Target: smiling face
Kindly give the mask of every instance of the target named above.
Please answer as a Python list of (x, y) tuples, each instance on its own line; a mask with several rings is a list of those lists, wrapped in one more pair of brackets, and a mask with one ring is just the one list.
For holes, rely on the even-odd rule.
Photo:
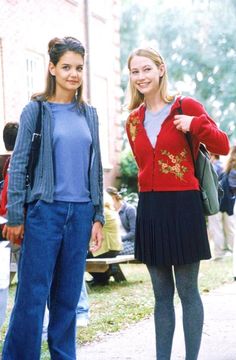
[(55, 66), (51, 61), (49, 64), (49, 70), (51, 75), (55, 76), (56, 88), (56, 94), (68, 94), (70, 93), (75, 94), (78, 88), (82, 85), (83, 77), (83, 70), (84, 62), (83, 57), (79, 54), (75, 52), (71, 51), (67, 51), (64, 55), (63, 54)]
[(164, 64), (159, 65), (159, 67), (150, 59), (148, 57), (135, 55), (130, 62), (130, 80), (132, 84), (139, 92), (145, 96), (151, 95), (156, 93), (159, 89), (160, 79), (163, 75), (165, 71), (165, 67)]

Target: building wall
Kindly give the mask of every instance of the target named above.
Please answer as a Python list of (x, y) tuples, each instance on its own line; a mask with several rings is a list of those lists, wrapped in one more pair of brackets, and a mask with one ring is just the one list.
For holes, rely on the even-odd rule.
[(88, 31), (90, 40), (88, 46), (89, 51), (90, 73), (90, 87), (89, 92), (91, 103), (95, 105), (98, 111), (100, 120), (100, 136), (103, 159), (103, 164), (105, 172), (105, 186), (112, 184), (117, 174), (117, 162), (119, 158), (121, 147), (121, 138), (120, 125), (121, 119), (120, 112), (121, 108), (120, 99), (121, 90), (120, 85), (120, 38), (119, 34), (120, 20), (120, 5), (119, 1), (102, 0), (97, 1), (89, 1), (88, 8)]
[[(102, 145), (102, 155), (105, 172), (105, 186), (113, 182), (117, 172), (117, 164), (119, 160), (119, 154), (117, 150), (121, 139), (119, 135), (120, 109), (120, 85), (119, 50), (119, 0), (52, 0), (48, 1), (26, 0), (1, 0), (0, 23), (0, 134), (6, 121), (18, 121), (21, 111), (33, 92), (43, 91), (44, 87), (48, 61), (47, 48), (48, 41), (55, 36), (61, 37), (70, 35), (79, 38), (85, 46), (87, 50), (85, 82), (85, 98), (93, 105), (97, 107), (100, 120), (100, 133)], [(0, 139), (0, 152), (4, 152), (4, 146)], [(102, 34), (102, 38), (98, 38), (98, 34)], [(101, 62), (105, 65), (100, 67)]]

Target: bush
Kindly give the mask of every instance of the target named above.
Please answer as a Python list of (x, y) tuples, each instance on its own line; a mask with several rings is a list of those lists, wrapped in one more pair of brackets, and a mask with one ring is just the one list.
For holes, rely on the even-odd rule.
[(124, 149), (121, 155), (120, 168), (120, 177), (122, 193), (127, 194), (133, 193), (131, 192), (137, 193), (138, 190), (137, 185), (137, 175), (138, 171), (137, 166), (132, 153), (130, 150)]

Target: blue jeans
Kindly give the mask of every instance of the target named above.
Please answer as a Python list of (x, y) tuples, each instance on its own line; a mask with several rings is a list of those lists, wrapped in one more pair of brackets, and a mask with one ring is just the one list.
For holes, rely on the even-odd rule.
[(8, 294), (8, 287), (4, 289), (0, 289), (0, 330), (4, 323), (6, 315), (7, 306)]
[(19, 276), (14, 308), (11, 317), (10, 322), (3, 349), (3, 360), (40, 360), (40, 353), (43, 319), (47, 299), (49, 298), (49, 313), (48, 342), (51, 360), (76, 360), (76, 309), (81, 290), (88, 246), (91, 233), (92, 220), (94, 215), (94, 207), (92, 203), (75, 203), (56, 201), (50, 205), (40, 200), (28, 206), (25, 228), (25, 233), (19, 266)]
[(86, 287), (86, 282), (84, 277), (83, 282), (81, 292), (79, 300), (76, 311), (77, 318), (82, 318), (86, 320), (89, 320), (89, 304), (88, 295)]

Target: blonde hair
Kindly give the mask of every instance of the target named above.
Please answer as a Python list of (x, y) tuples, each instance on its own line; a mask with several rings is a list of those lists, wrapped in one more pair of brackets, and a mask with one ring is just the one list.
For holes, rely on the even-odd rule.
[[(153, 61), (158, 68), (160, 65), (165, 64), (164, 60), (160, 54), (152, 48), (148, 47), (149, 48), (139, 48), (132, 51), (128, 58), (127, 62), (129, 71), (131, 71), (131, 62), (134, 56), (142, 56), (148, 58)], [(128, 110), (132, 110), (138, 107), (140, 104), (144, 102), (144, 95), (139, 92), (134, 86), (129, 79), (128, 88), (128, 94), (129, 102), (128, 107), (127, 105)], [(159, 89), (161, 98), (167, 103), (170, 103), (174, 99), (174, 95), (168, 94), (168, 77), (166, 67), (163, 75), (160, 79), (160, 85)]]
[(111, 196), (105, 191), (104, 190), (103, 197), (104, 207), (105, 207), (111, 210), (112, 209), (114, 210), (113, 202)]
[(226, 163), (225, 172), (228, 173), (233, 169), (236, 169), (236, 145), (234, 146), (232, 146), (230, 152), (229, 157)]

